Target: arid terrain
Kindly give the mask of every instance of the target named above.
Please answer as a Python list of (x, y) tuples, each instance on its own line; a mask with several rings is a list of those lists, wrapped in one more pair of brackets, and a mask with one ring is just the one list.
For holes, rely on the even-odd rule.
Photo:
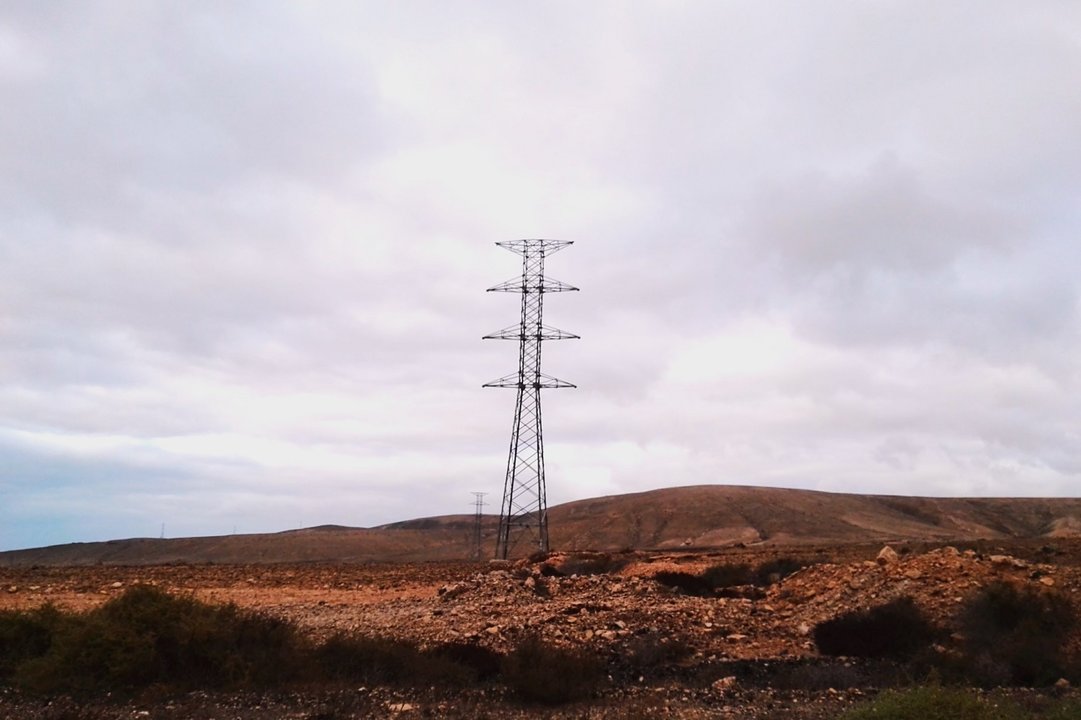
[[(950, 542), (978, 539), (1055, 538), (1081, 536), (1081, 498), (930, 498), (844, 494), (799, 490), (720, 485), (703, 485), (595, 498), (552, 506), (549, 510), (552, 548), (590, 551), (708, 549), (729, 547), (737, 544), (777, 546), (915, 541)], [(374, 528), (326, 526), (268, 534), (164, 539), (141, 538), (70, 544), (0, 553), (0, 566), (36, 564), (55, 565), (209, 563), (409, 562), (459, 560), (472, 556), (473, 516), (453, 515), (404, 521)], [(486, 552), (493, 551), (497, 517), (484, 516), (483, 525)]]
[[(248, 537), (230, 551), (250, 553), (243, 562), (207, 561), (201, 539), (172, 541), (172, 561), (157, 562), (165, 545), (131, 540), (110, 562), (99, 554), (110, 544), (90, 544), (4, 554), (0, 566), (0, 610), (32, 609), (47, 604), (85, 612), (138, 585), (151, 585), (213, 603), (232, 603), (296, 623), (306, 636), (320, 641), (341, 632), (409, 641), (423, 648), (462, 642), (506, 655), (531, 636), (555, 647), (578, 648), (602, 659), (607, 677), (589, 698), (552, 707), (522, 702), (494, 683), (454, 691), (374, 685), (283, 689), (280, 693), (150, 693), (119, 701), (41, 700), (0, 693), (0, 717), (61, 719), (180, 718), (341, 720), (366, 717), (596, 717), (761, 718), (825, 720), (891, 686), (920, 681), (910, 664), (822, 655), (814, 640), (814, 627), (828, 620), (904, 597), (945, 632), (932, 651), (948, 657), (964, 639), (959, 630), (959, 610), (975, 593), (995, 582), (1067, 598), (1076, 607), (1081, 589), (1081, 538), (1072, 537), (1077, 501), (961, 501), (888, 499), (765, 490), (753, 518), (744, 488), (726, 488), (712, 493), (689, 487), (678, 500), (703, 504), (697, 514), (678, 507), (672, 490), (645, 503), (636, 495), (563, 506), (552, 518), (554, 543), (567, 549), (542, 557), (476, 562), (460, 560), (295, 562), (325, 538), (324, 553), (342, 553), (345, 535), (409, 533), (400, 551), (415, 555), (414, 535), (446, 537), (454, 520), (432, 519), (369, 532), (335, 528), (268, 536), (273, 544), (291, 538), (302, 548), (274, 563), (273, 546)], [(703, 577), (711, 568), (778, 568), (776, 574), (701, 592), (686, 579)], [(588, 551), (570, 540), (580, 517), (591, 517), (607, 551)], [(1065, 681), (1054, 689), (1003, 690), (1037, 706), (1046, 697), (1075, 696)], [(862, 525), (866, 537), (836, 534)], [(449, 542), (433, 544), (435, 555), (448, 552)], [(1081, 636), (1069, 636), (1067, 645), (1080, 648)], [(724, 496), (737, 508), (720, 509)], [(176, 558), (183, 548), (197, 557)], [(597, 518), (610, 517), (608, 529)]]
[[(959, 604), (975, 590), (997, 579), (1075, 594), (1081, 589), (1081, 541), (981, 543), (965, 547), (898, 544), (896, 558), (873, 545), (737, 548), (711, 552), (631, 552), (613, 555), (557, 553), (544, 560), (504, 563), (324, 564), (25, 567), (0, 569), (0, 609), (31, 608), (46, 603), (81, 610), (93, 607), (137, 584), (152, 584), (212, 602), (229, 602), (291, 620), (315, 637), (326, 637), (340, 630), (433, 643), (464, 640), (504, 653), (528, 635), (538, 635), (552, 643), (587, 648), (605, 659), (610, 679), (594, 699), (555, 709), (523, 706), (495, 690), (473, 689), (455, 694), (371, 687), (266, 696), (200, 694), (130, 701), (106, 717), (200, 718), (504, 717), (669, 717), (828, 718), (892, 680), (890, 665), (820, 657), (810, 636), (813, 626), (845, 612), (909, 595), (928, 616), (949, 627)], [(697, 597), (658, 581), (658, 572), (695, 572), (720, 564), (758, 564), (783, 557), (807, 566), (766, 587), (738, 587), (726, 596)], [(32, 717), (43, 708), (11, 697), (0, 701), (2, 717)]]

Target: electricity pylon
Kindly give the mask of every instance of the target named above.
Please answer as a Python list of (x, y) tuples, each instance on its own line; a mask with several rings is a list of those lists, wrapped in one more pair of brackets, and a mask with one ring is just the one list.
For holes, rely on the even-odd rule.
[(565, 388), (575, 385), (541, 373), (541, 348), (544, 340), (577, 339), (577, 335), (544, 325), (542, 321), (544, 294), (555, 292), (578, 291), (576, 287), (544, 277), (545, 257), (573, 244), (569, 241), (526, 239), (495, 244), (523, 256), (521, 276), (490, 288), (487, 292), (513, 292), (522, 294), (520, 323), (483, 337), (486, 339), (519, 340), (519, 366), (517, 372), (485, 384), (484, 387), (516, 388), (517, 396), (497, 539), (496, 558), (506, 559), (511, 550), (525, 535), (536, 549), (547, 553), (549, 546), (540, 390), (546, 388)]
[(483, 515), (483, 506), (487, 504), (483, 500), (484, 496), (489, 493), (483, 492), (472, 492), (475, 497), (474, 508), (475, 506), (471, 553), (472, 560), (480, 560), (482, 557), (482, 537)]

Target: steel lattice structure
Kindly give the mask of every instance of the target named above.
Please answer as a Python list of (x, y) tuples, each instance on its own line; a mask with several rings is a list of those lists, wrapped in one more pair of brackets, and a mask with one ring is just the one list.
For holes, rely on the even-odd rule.
[(486, 339), (519, 340), (519, 366), (517, 372), (485, 384), (484, 387), (516, 388), (517, 396), (497, 539), (496, 557), (506, 559), (514, 546), (527, 535), (535, 548), (547, 552), (549, 548), (540, 390), (547, 388), (563, 388), (575, 386), (541, 372), (541, 349), (544, 340), (575, 339), (579, 336), (542, 324), (543, 298), (546, 293), (575, 291), (579, 289), (560, 281), (544, 278), (545, 257), (573, 244), (569, 241), (529, 239), (495, 243), (522, 256), (522, 276), (489, 288), (487, 292), (513, 292), (522, 294), (520, 323), (483, 337)]

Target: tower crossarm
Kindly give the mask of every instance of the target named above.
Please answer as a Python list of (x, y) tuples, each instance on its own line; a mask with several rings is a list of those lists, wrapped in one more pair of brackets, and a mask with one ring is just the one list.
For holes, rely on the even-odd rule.
[(484, 388), (501, 388), (524, 389), (532, 388), (545, 389), (576, 388), (575, 384), (541, 373), (537, 380), (529, 379), (522, 381), (518, 373), (514, 373), (483, 384)]
[(483, 336), (483, 339), (493, 339), (524, 340), (528, 339), (545, 340), (580, 339), (578, 335), (545, 325), (523, 328), (520, 324), (508, 327), (496, 332)]
[(531, 278), (523, 276), (511, 279), (487, 289), (488, 292), (544, 293), (579, 291), (579, 288), (558, 280), (543, 277)]
[(524, 239), (522, 240), (506, 241), (494, 243), (497, 245), (520, 255), (536, 254), (550, 255), (574, 243), (572, 241), (568, 241), (545, 239)]

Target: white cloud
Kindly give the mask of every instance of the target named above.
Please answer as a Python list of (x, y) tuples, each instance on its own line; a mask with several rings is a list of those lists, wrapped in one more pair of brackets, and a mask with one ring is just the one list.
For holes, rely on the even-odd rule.
[(676, 484), (734, 482), (880, 492), (946, 494), (1077, 494), (1079, 317), (1081, 98), (1077, 93), (1081, 11), (1068, 3), (775, 3), (740, 6), (699, 3), (394, 4), (116, 6), (108, 3), (17, 4), (0, 10), (0, 331), (0, 523), (3, 547), (156, 532), (165, 520), (175, 534), (275, 529), (324, 522), (371, 524), (469, 509), (470, 490), (500, 491), (514, 395), (479, 389), (515, 367), (514, 346), (478, 338), (515, 320), (518, 298), (482, 292), (518, 272), (517, 260), (491, 243), (544, 235), (579, 241), (549, 262), (549, 274), (583, 288), (547, 302), (545, 319), (584, 338), (545, 347), (545, 369), (581, 386), (544, 398), (552, 501)]

